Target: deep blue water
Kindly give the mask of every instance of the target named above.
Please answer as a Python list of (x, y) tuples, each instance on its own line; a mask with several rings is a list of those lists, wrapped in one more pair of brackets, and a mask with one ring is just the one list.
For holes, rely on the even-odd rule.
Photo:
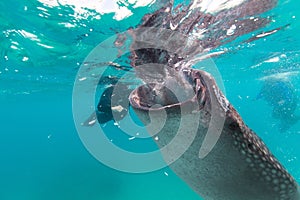
[[(145, 174), (134, 174), (119, 172), (102, 164), (92, 157), (81, 142), (74, 125), (72, 110), (72, 90), (76, 74), (84, 59), (95, 46), (117, 32), (123, 31), (138, 24), (143, 15), (154, 10), (153, 6), (148, 5), (135, 8), (131, 8), (132, 14), (123, 18), (110, 11), (106, 13), (89, 9), (83, 12), (69, 0), (69, 4), (51, 5), (33, 0), (0, 2), (0, 25), (1, 29), (0, 42), (0, 122), (1, 126), (0, 155), (0, 199), (6, 200), (64, 199), (114, 200), (157, 199), (188, 199), (192, 200), (201, 199), (168, 168)], [(292, 92), (300, 97), (300, 71), (300, 17), (299, 13), (300, 3), (296, 0), (280, 0), (277, 6), (266, 14), (272, 18), (272, 22), (257, 32), (269, 31), (279, 27), (285, 27), (270, 36), (247, 43), (240, 42), (249, 37), (251, 33), (216, 49), (216, 51), (229, 50), (228, 53), (212, 58), (222, 77), (227, 97), (239, 112), (245, 121), (266, 143), (271, 150), (298, 182), (300, 182), (300, 122), (293, 123), (287, 131), (279, 132), (280, 120), (272, 116), (273, 108), (265, 99), (256, 99), (264, 84), (273, 77), (292, 84)], [(118, 131), (111, 121), (107, 125), (113, 133)], [(295, 110), (295, 115), (300, 115), (299, 104)]]

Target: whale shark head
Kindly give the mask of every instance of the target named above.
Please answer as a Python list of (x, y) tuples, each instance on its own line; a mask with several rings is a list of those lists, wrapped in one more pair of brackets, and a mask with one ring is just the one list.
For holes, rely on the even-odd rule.
[[(130, 103), (136, 108), (144, 110), (153, 110), (170, 109), (179, 107), (187, 104), (194, 105), (191, 109), (200, 109), (204, 106), (209, 104), (210, 102), (209, 96), (207, 96), (207, 87), (201, 75), (200, 74), (205, 72), (200, 70), (198, 74), (187, 69), (180, 72), (177, 77), (167, 78), (164, 82), (160, 83), (150, 83), (139, 87), (131, 93), (130, 99)], [(179, 78), (183, 78), (178, 81)], [(160, 105), (154, 107), (154, 105)]]
[[(237, 112), (221, 92), (212, 76), (205, 71), (190, 69), (180, 69), (175, 77), (169, 80), (167, 79), (163, 82), (154, 82), (143, 85), (134, 90), (129, 97), (130, 103), (141, 120), (148, 128), (148, 132), (152, 135), (160, 150), (163, 157), (173, 171), (201, 196), (205, 199), (222, 200), (252, 200), (299, 199), (296, 182), (292, 177), (272, 154), (263, 142), (252, 130), (247, 127)], [(160, 131), (155, 127), (161, 127)]]

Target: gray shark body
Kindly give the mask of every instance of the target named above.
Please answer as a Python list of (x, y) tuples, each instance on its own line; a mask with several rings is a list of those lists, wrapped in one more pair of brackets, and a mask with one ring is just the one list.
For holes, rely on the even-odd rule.
[[(191, 65), (184, 60), (189, 60), (198, 54), (214, 48), (232, 40), (239, 36), (262, 27), (268, 23), (270, 19), (258, 17), (254, 21), (250, 20), (250, 16), (257, 15), (270, 9), (276, 5), (277, 0), (265, 0), (261, 1), (247, 0), (238, 6), (212, 14), (204, 13), (190, 7), (183, 9), (172, 9), (172, 4), (153, 13), (145, 16), (140, 27), (147, 27), (133, 36), (134, 40), (132, 44), (133, 50), (131, 64), (135, 69), (137, 76), (147, 83), (133, 91), (129, 98), (132, 106), (144, 125), (152, 124), (148, 128), (149, 133), (155, 135), (155, 141), (160, 149), (163, 157), (173, 171), (180, 177), (196, 192), (206, 200), (300, 200), (298, 185), (292, 177), (272, 154), (260, 138), (249, 128), (245, 124), (240, 116), (219, 89), (211, 75), (203, 71), (191, 69)], [(177, 31), (190, 37), (196, 32), (202, 32), (202, 38), (185, 43), (178, 36), (176, 40), (160, 39), (169, 34), (171, 38), (173, 33), (160, 35), (148, 29), (153, 27)], [(176, 54), (162, 48), (135, 48), (135, 46), (147, 46), (147, 38), (151, 38), (155, 33), (158, 41), (165, 41), (166, 45), (176, 49)], [(234, 35), (226, 34), (225, 30), (234, 25), (238, 28)], [(204, 145), (211, 140), (216, 140), (212, 143), (213, 149)], [(177, 151), (185, 151), (181, 156), (176, 157)], [(150, 66), (149, 63), (156, 63), (164, 66)], [(163, 127), (157, 134), (156, 127)], [(203, 148), (206, 153), (203, 157)]]
[[(214, 48), (232, 40), (239, 36), (262, 27), (268, 23), (270, 19), (257, 17), (255, 21), (248, 20), (247, 17), (261, 13), (270, 9), (276, 5), (276, 0), (257, 1), (251, 0), (245, 2), (238, 6), (211, 15), (200, 12), (196, 9), (172, 9), (170, 5), (153, 13), (145, 16), (140, 27), (145, 28), (133, 35), (132, 49), (138, 49), (133, 50), (131, 64), (135, 69), (137, 76), (147, 83), (133, 91), (129, 97), (130, 103), (141, 120), (148, 128), (148, 132), (153, 135), (154, 140), (160, 149), (163, 157), (173, 171), (180, 177), (196, 192), (206, 200), (300, 200), (298, 184), (272, 154), (260, 138), (245, 124), (240, 116), (219, 89), (211, 75), (203, 71), (191, 69), (191, 64), (184, 61), (191, 59), (198, 54)], [(156, 31), (150, 31), (153, 27), (173, 30), (191, 37), (193, 33), (204, 30), (201, 39), (185, 43), (181, 41), (189, 41), (178, 36), (175, 41), (171, 34), (160, 34)], [(165, 41), (161, 48), (136, 48), (136, 46), (147, 46), (148, 41), (155, 41), (155, 36), (158, 41)], [(240, 28), (233, 36), (220, 31), (234, 25)], [(213, 148), (206, 148), (207, 141), (213, 144)], [(163, 47), (170, 47), (177, 50), (175, 54), (168, 49)], [(177, 151), (185, 151), (181, 156), (176, 157)], [(157, 63), (165, 66), (152, 66), (148, 63)], [(156, 127), (163, 127), (157, 134)], [(178, 24), (174, 30), (171, 24)], [(200, 156), (202, 151), (206, 152), (205, 156)], [(171, 13), (176, 12), (175, 18)], [(170, 39), (163, 35), (170, 35)], [(215, 144), (210, 140), (216, 140)]]
[[(222, 93), (218, 88), (213, 78), (208, 73), (198, 70), (186, 69), (183, 75), (178, 76), (189, 80), (189, 86), (178, 84), (178, 87), (192, 87), (195, 95), (180, 102), (172, 97), (171, 93), (165, 92), (164, 84), (149, 84), (141, 86), (132, 92), (130, 96), (130, 102), (141, 120), (147, 125), (149, 123), (158, 123), (163, 120), (160, 113), (165, 112), (168, 114), (165, 124), (161, 131), (155, 136), (158, 147), (162, 148), (170, 143), (177, 133), (179, 123), (185, 123), (184, 130), (187, 134), (181, 138), (183, 144), (188, 139), (194, 126), (198, 126), (196, 135), (193, 141), (182, 156), (170, 165), (171, 169), (189, 185), (195, 191), (206, 200), (293, 200), (300, 199), (297, 183), (272, 154), (258, 136), (249, 128), (245, 124), (239, 115), (233, 107), (226, 99)], [(199, 158), (199, 150), (203, 144), (210, 123), (218, 123), (216, 122), (210, 122), (213, 110), (219, 110), (219, 117), (224, 117), (225, 121), (222, 127), (220, 136), (216, 144), (208, 155), (203, 158)], [(182, 149), (180, 141), (174, 149), (162, 151), (162, 155), (167, 161), (176, 150)], [(149, 114), (150, 111), (154, 117), (150, 121)], [(154, 131), (149, 128), (148, 132)], [(202, 84), (197, 86), (197, 82)], [(183, 73), (179, 71), (179, 75)]]
[[(173, 10), (172, 3), (159, 10), (144, 17), (139, 27), (150, 28), (159, 28), (176, 31), (189, 37), (194, 33), (202, 32), (201, 38), (183, 45), (180, 40), (170, 41), (169, 46), (173, 46), (177, 53), (172, 53), (162, 48), (134, 48), (134, 46), (147, 46), (147, 34), (154, 35), (155, 31), (151, 32), (147, 28), (133, 34), (131, 64), (138, 76), (148, 84), (139, 87), (132, 92), (129, 97), (130, 103), (141, 120), (146, 125), (150, 123), (154, 125), (148, 127), (149, 134), (156, 134), (156, 128), (163, 122), (163, 127), (155, 136), (155, 141), (160, 149), (164, 158), (176, 174), (180, 177), (196, 192), (206, 200), (300, 200), (298, 184), (273, 155), (259, 137), (249, 128), (245, 124), (240, 116), (219, 89), (212, 76), (203, 71), (190, 69), (190, 66), (184, 67), (183, 59), (188, 59), (199, 53), (207, 51), (233, 40), (237, 37), (262, 27), (268, 23), (270, 19), (256, 16), (276, 6), (276, 0), (245, 0), (241, 5), (212, 14), (201, 12), (199, 8), (192, 9), (195, 4), (182, 8), (178, 7)], [(211, 136), (218, 139), (212, 149), (207, 149), (207, 155), (202, 157), (199, 152), (205, 142), (206, 134), (211, 126), (217, 125), (219, 121), (214, 119), (223, 119), (224, 123), (221, 127), (217, 126), (215, 132), (210, 132)], [(143, 66), (150, 63), (155, 63), (165, 66), (156, 68)], [(226, 32), (232, 26), (238, 27), (233, 35)], [(178, 138), (172, 148), (163, 148), (173, 142), (174, 137)], [(183, 154), (175, 159), (176, 152), (183, 150)], [(166, 34), (157, 36), (164, 38)], [(191, 3), (201, 2), (196, 0)], [(173, 91), (168, 89), (173, 87)], [(167, 114), (167, 118), (163, 117)]]

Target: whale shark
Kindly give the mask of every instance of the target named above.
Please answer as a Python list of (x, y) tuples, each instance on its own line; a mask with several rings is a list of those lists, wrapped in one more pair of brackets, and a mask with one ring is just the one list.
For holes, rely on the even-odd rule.
[[(172, 8), (172, 3), (153, 13), (145, 15), (139, 27), (148, 28), (133, 35), (131, 64), (135, 70), (137, 76), (146, 83), (132, 91), (129, 97), (130, 104), (139, 118), (147, 128), (161, 152), (162, 156), (171, 169), (197, 193), (206, 200), (300, 200), (299, 186), (293, 177), (275, 157), (262, 140), (252, 129), (247, 126), (239, 114), (222, 93), (212, 75), (204, 71), (191, 68), (193, 64), (189, 62), (193, 57), (227, 43), (238, 37), (263, 27), (270, 22), (269, 18), (260, 17), (250, 18), (271, 9), (276, 5), (277, 0), (268, 0), (258, 1), (254, 0), (242, 1), (234, 1), (241, 3), (229, 8), (224, 8), (225, 4), (216, 7), (215, 12), (208, 6), (202, 12), (203, 1), (194, 1), (185, 8), (180, 7)], [(191, 42), (184, 43), (187, 39), (177, 38), (168, 43), (168, 36), (164, 39), (157, 39), (157, 41), (166, 41), (167, 46), (172, 46), (171, 51), (159, 48), (136, 48), (136, 46), (147, 46), (147, 37), (166, 37), (148, 30), (153, 27), (176, 31), (191, 37), (196, 36), (196, 39)], [(211, 147), (206, 147), (208, 134), (217, 141)], [(182, 149), (186, 151), (178, 158), (174, 160), (174, 154)], [(161, 127), (162, 121), (165, 125), (158, 133), (150, 127)], [(179, 138), (174, 148), (167, 148), (178, 136)], [(151, 63), (157, 63), (161, 65), (151, 67)], [(186, 146), (191, 139), (192, 143)], [(203, 148), (206, 152), (203, 157)], [(176, 48), (176, 53), (171, 52)]]
[[(179, 32), (188, 36), (198, 36), (199, 39), (187, 45), (183, 44), (181, 40), (172, 41), (176, 54), (163, 49), (147, 48), (134, 49), (134, 45), (143, 41), (147, 35), (146, 31), (139, 34), (133, 34), (131, 65), (134, 69), (138, 77), (147, 83), (132, 91), (129, 96), (129, 103), (141, 121), (146, 125), (150, 123), (165, 123), (162, 129), (157, 134), (149, 127), (148, 132), (152, 135), (156, 135), (153, 139), (161, 150), (162, 156), (168, 162), (175, 152), (173, 148), (162, 149), (170, 143), (180, 128), (178, 124), (184, 124), (183, 134), (176, 145), (176, 149), (185, 149), (184, 153), (168, 166), (197, 193), (206, 200), (300, 200), (299, 187), (294, 178), (274, 156), (257, 134), (246, 125), (239, 114), (222, 93), (212, 75), (204, 71), (195, 69), (183, 60), (202, 52), (207, 52), (240, 36), (251, 32), (265, 26), (272, 19), (256, 16), (276, 6), (276, 0), (245, 0), (238, 1), (226, 0), (215, 10), (209, 9), (209, 5), (202, 11), (204, 1), (194, 0), (191, 4), (183, 8), (179, 6), (174, 9), (172, 2), (153, 13), (145, 15), (139, 27), (148, 27), (162, 28)], [(211, 126), (219, 127), (211, 134), (218, 139), (211, 149), (207, 150), (206, 157), (200, 153), (206, 138), (206, 134)], [(165, 67), (145, 67), (144, 65), (151, 63), (163, 64)], [(223, 119), (224, 123), (220, 128), (217, 120), (213, 121), (213, 115), (217, 119)], [(239, 2), (230, 8), (226, 7), (227, 3)], [(192, 139), (192, 143), (186, 148), (185, 144)], [(168, 118), (162, 118), (166, 113)], [(111, 120), (111, 116), (104, 119)], [(154, 32), (147, 33), (152, 36)], [(104, 104), (108, 101), (104, 99)], [(108, 109), (107, 113), (112, 112)], [(193, 136), (195, 127), (196, 131)]]
[[(182, 123), (181, 118), (186, 117), (185, 123), (187, 123), (184, 130), (187, 134), (182, 138), (182, 144), (191, 133), (190, 127), (199, 126), (194, 141), (188, 148), (181, 157), (171, 164), (170, 168), (195, 191), (206, 200), (300, 200), (299, 188), (295, 180), (286, 170), (274, 156), (257, 134), (246, 125), (239, 114), (229, 102), (219, 89), (213, 77), (206, 72), (189, 68), (183, 68), (176, 75), (178, 79), (187, 79), (184, 85), (178, 82), (178, 87), (189, 89), (193, 88), (194, 93), (192, 96), (188, 95), (181, 102), (173, 96), (171, 92), (166, 92), (166, 88), (165, 83), (154, 83), (142, 85), (134, 90), (129, 97), (131, 105), (142, 122), (146, 125), (150, 123), (163, 121), (160, 117), (160, 113), (164, 112), (169, 113), (163, 129), (155, 135), (155, 141), (160, 149), (170, 142), (172, 138), (176, 137), (178, 124)], [(199, 150), (204, 141), (209, 125), (213, 110), (218, 111), (214, 113), (225, 119), (220, 136), (216, 144), (208, 155), (203, 158), (199, 158)], [(169, 156), (173, 154), (174, 149), (162, 151), (162, 156), (167, 160)], [(149, 111), (155, 116), (156, 120), (150, 120), (149, 115)], [(176, 148), (181, 149), (181, 144), (179, 141)], [(147, 130), (151, 133), (152, 130)]]
[[(173, 9), (174, 1), (164, 0), (157, 4), (162, 4), (161, 8), (152, 13), (146, 14), (142, 19), (138, 27), (157, 27), (176, 31), (189, 36), (193, 33), (202, 38), (189, 47), (181, 49), (181, 53), (190, 57), (199, 53), (206, 52), (219, 46), (227, 43), (233, 40), (239, 36), (251, 32), (264, 26), (270, 22), (270, 19), (262, 17), (253, 18), (249, 17), (269, 10), (276, 5), (277, 0), (241, 0), (237, 1), (233, 0), (221, 0), (215, 3), (205, 0), (194, 0), (187, 6), (180, 5)], [(184, 58), (175, 55), (169, 55), (168, 52), (162, 49), (148, 48), (142, 48), (131, 51), (131, 66), (137, 69), (139, 65), (150, 63), (165, 64), (173, 66)], [(91, 114), (89, 118), (83, 123), (87, 126), (92, 125), (97, 121), (102, 124), (114, 120), (110, 104), (112, 92), (114, 88), (115, 81), (110, 79), (112, 86), (105, 89), (99, 100), (97, 107), (96, 112)], [(144, 76), (152, 73), (148, 69), (140, 68), (136, 71)], [(124, 38), (126, 41), (126, 36), (118, 38), (115, 42), (117, 47), (121, 49), (120, 44), (124, 44)], [(122, 119), (126, 112), (122, 113), (120, 119)], [(102, 79), (100, 85), (105, 86)], [(125, 92), (130, 90), (124, 86)], [(232, 27), (239, 27), (232, 30)], [(201, 35), (197, 34), (200, 31)]]

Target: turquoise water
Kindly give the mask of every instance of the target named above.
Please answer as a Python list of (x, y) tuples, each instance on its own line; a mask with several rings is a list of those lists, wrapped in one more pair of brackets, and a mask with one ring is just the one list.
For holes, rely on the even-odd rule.
[[(72, 113), (72, 89), (76, 74), (84, 59), (95, 46), (117, 32), (124, 31), (138, 24), (143, 15), (154, 10), (154, 6), (142, 6), (135, 8), (128, 6), (132, 13), (130, 16), (118, 16), (127, 12), (121, 10), (117, 16), (114, 12), (100, 13), (92, 9), (80, 10), (78, 6), (63, 4), (59, 5), (36, 1), (21, 1), (13, 0), (9, 2), (0, 1), (0, 25), (2, 33), (0, 37), (0, 107), (1, 111), (0, 120), (2, 126), (0, 145), (1, 164), (0, 171), (0, 199), (6, 200), (23, 199), (90, 199), (121, 200), (150, 199), (188, 199), (192, 200), (201, 199), (168, 168), (145, 174), (130, 174), (116, 171), (100, 163), (90, 155), (81, 142), (74, 125)], [(229, 50), (226, 54), (212, 58), (221, 73), (227, 97), (239, 112), (247, 124), (264, 140), (271, 150), (299, 183), (300, 181), (300, 148), (298, 144), (300, 140), (300, 122), (291, 125), (287, 131), (279, 132), (280, 120), (272, 116), (273, 107), (264, 100), (256, 98), (268, 77), (276, 77), (292, 84), (294, 93), (300, 96), (300, 72), (300, 16), (298, 10), (300, 3), (296, 0), (281, 0), (275, 8), (265, 15), (272, 17), (272, 22), (255, 33), (270, 31), (279, 27), (285, 27), (270, 36), (247, 43), (241, 42), (251, 37), (252, 32), (216, 49), (216, 51)], [(111, 131), (118, 133), (112, 121), (107, 124)], [(299, 106), (295, 109), (295, 115), (300, 115)]]

